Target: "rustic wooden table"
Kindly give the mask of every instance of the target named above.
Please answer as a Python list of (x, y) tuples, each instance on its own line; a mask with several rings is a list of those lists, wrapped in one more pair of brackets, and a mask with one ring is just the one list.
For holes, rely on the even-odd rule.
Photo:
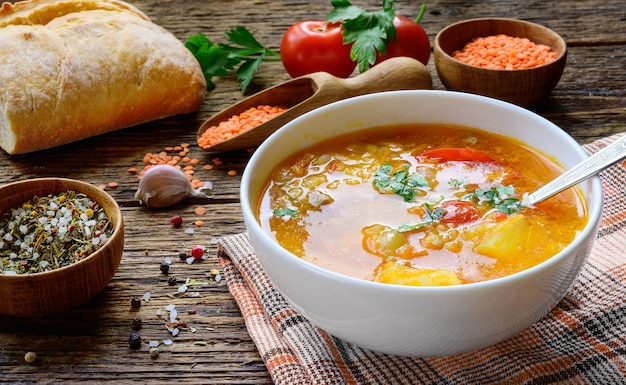
[[(217, 88), (208, 94), (198, 114), (171, 118), (123, 130), (58, 148), (20, 156), (0, 155), (0, 183), (45, 176), (65, 176), (99, 185), (117, 181), (119, 187), (106, 189), (122, 207), (126, 228), (126, 244), (121, 266), (108, 287), (91, 302), (75, 310), (57, 316), (27, 319), (0, 316), (0, 383), (68, 383), (80, 381), (134, 383), (268, 384), (271, 380), (264, 364), (248, 334), (241, 315), (223, 280), (215, 280), (208, 272), (218, 268), (215, 240), (221, 236), (244, 231), (238, 200), (240, 176), (250, 155), (247, 151), (220, 154), (218, 163), (213, 155), (200, 151), (195, 144), (197, 129), (204, 119), (242, 98), (236, 78), (217, 79)], [(509, 0), (471, 2), (458, 0), (432, 0), (422, 24), (432, 39), (446, 25), (463, 19), (492, 16), (521, 18), (548, 26), (562, 35), (569, 45), (568, 62), (561, 81), (550, 97), (531, 109), (559, 125), (582, 144), (626, 129), (626, 3), (620, 0), (601, 1), (565, 0), (524, 2)], [(224, 32), (238, 25), (246, 26), (265, 45), (278, 49), (281, 36), (288, 26), (301, 19), (320, 19), (331, 9), (329, 0), (196, 0), (164, 1), (139, 0), (131, 2), (182, 40), (201, 31), (215, 41), (224, 41)], [(150, 210), (140, 206), (133, 197), (138, 185), (137, 177), (128, 173), (129, 167), (141, 167), (143, 154), (185, 142), (191, 143), (192, 154), (204, 164), (214, 164), (214, 170), (198, 170), (199, 177), (214, 184), (210, 198), (191, 200), (164, 210)], [(280, 63), (263, 64), (250, 90), (255, 92), (288, 79)], [(145, 342), (172, 339), (173, 345), (159, 345), (159, 358), (151, 358), (147, 342), (138, 350), (129, 349), (128, 339), (133, 318), (141, 318), (143, 326), (139, 333)], [(206, 282), (182, 294), (167, 283), (168, 277), (160, 272), (159, 265), (168, 256), (173, 262), (169, 276), (176, 276), (179, 282), (190, 278)], [(158, 308), (165, 314), (167, 305), (175, 305), (187, 326), (174, 338), (165, 327), (165, 317), (157, 315)], [(178, 254), (197, 244), (208, 246), (209, 259), (191, 265), (179, 260)], [(395, 4), (399, 13), (415, 16), (421, 2), (400, 0)], [(183, 229), (172, 229), (169, 218), (176, 213), (186, 219)], [(141, 297), (150, 292), (150, 300), (137, 309), (131, 309), (131, 299)], [(355, 0), (356, 5), (377, 10), (381, 1)], [(431, 58), (429, 66), (436, 89), (442, 89)], [(29, 351), (36, 352), (37, 360), (29, 365), (23, 357)], [(201, 217), (193, 212), (197, 206), (206, 207), (207, 213)], [(204, 220), (204, 227), (195, 227), (190, 223), (198, 219)], [(184, 232), (185, 228), (196, 228), (193, 236)], [(238, 172), (234, 177), (227, 174), (231, 170)]]

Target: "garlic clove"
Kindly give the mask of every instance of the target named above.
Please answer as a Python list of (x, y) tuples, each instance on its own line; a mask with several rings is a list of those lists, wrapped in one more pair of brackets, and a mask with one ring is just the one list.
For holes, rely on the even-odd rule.
[(138, 189), (135, 194), (135, 198), (141, 203), (153, 208), (161, 208), (173, 205), (190, 196), (207, 196), (199, 190), (193, 189), (191, 183), (185, 174), (179, 169), (173, 166), (164, 164), (160, 164), (149, 167), (142, 176), (140, 180)]

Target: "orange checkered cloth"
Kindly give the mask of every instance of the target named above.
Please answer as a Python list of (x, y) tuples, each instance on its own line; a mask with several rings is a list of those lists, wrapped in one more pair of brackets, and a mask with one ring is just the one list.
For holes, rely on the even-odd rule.
[[(626, 163), (620, 163), (601, 173), (605, 202), (600, 232), (589, 259), (569, 292), (551, 312), (520, 334), (496, 345), (477, 351), (458, 355), (423, 359), (392, 356), (365, 350), (330, 335), (312, 325), (282, 297), (261, 267), (245, 234), (226, 236), (219, 240), (218, 256), (224, 268), (229, 288), (241, 309), (249, 333), (276, 384), (408, 384), (556, 384), (626, 384)], [(617, 139), (618, 134), (583, 146), (592, 154)]]

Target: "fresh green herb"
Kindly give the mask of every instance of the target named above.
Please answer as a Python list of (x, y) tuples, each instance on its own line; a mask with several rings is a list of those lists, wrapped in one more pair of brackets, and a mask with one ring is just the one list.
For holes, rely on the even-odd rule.
[(298, 211), (297, 209), (287, 208), (278, 208), (273, 211), (274, 218), (275, 217), (279, 217), (277, 218), (286, 217), (294, 218), (298, 216)]
[(212, 42), (202, 33), (189, 37), (184, 45), (190, 50), (201, 66), (207, 85), (207, 89), (215, 89), (214, 77), (222, 77), (232, 73), (238, 65), (236, 72), (241, 85), (242, 93), (245, 93), (255, 73), (263, 62), (280, 61), (280, 53), (265, 47), (256, 40), (250, 31), (241, 25), (225, 33), (228, 39), (228, 44)]
[(351, 51), (351, 56), (352, 60), (356, 61), (360, 72), (365, 72), (376, 60), (377, 52), (386, 52), (387, 43), (397, 35), (393, 24), (393, 20), (395, 16), (395, 10), (393, 6), (394, 0), (383, 0), (383, 5), (382, 10), (371, 12), (353, 5), (347, 0), (332, 0), (331, 3), (335, 9), (326, 15), (326, 20), (333, 22), (342, 22), (344, 40), (344, 44), (352, 44)]
[(508, 215), (512, 214), (518, 211), (522, 208), (522, 201), (516, 198), (506, 198), (501, 201), (501, 203), (494, 205), (497, 210), (507, 214)]
[(373, 184), (381, 193), (393, 192), (403, 197), (406, 202), (413, 202), (416, 194), (416, 190), (428, 187), (429, 185), (427, 180), (423, 177), (417, 174), (409, 174), (409, 164), (403, 164), (400, 170), (393, 172), (393, 165), (386, 163), (381, 165), (374, 175)]
[(424, 202), (425, 216), (424, 221), (413, 224), (408, 224), (400, 225), (397, 229), (397, 231), (402, 232), (408, 232), (418, 230), (423, 227), (438, 221), (446, 212), (440, 207), (435, 208), (433, 209), (431, 205)]
[(400, 225), (397, 229), (398, 232), (409, 232), (417, 230), (429, 224), (429, 222), (421, 222), (413, 224), (408, 224)]
[(522, 206), (521, 200), (509, 196), (515, 193), (513, 186), (497, 186), (487, 189), (477, 189), (472, 193), (468, 194), (463, 197), (464, 200), (475, 201), (479, 203), (485, 203), (489, 204), (498, 210), (509, 215), (520, 210)]
[(462, 179), (450, 179), (448, 182), (449, 187), (453, 189), (458, 189), (462, 187), (465, 183), (466, 182)]
[(438, 221), (445, 213), (445, 212), (442, 207), (438, 207), (433, 210), (433, 209), (430, 204), (426, 203), (424, 205), (426, 212), (427, 218), (431, 223), (434, 222)]

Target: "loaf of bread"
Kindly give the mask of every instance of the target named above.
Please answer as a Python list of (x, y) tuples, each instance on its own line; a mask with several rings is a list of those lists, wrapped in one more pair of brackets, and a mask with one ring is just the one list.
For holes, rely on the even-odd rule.
[(121, 1), (111, 0), (30, 0), (16, 3), (4, 3), (0, 9), (0, 147), (10, 154), (25, 153), (57, 146), (115, 130), (179, 114), (193, 113), (201, 106), (206, 90), (206, 85), (201, 68), (195, 58), (173, 34), (150, 21), (146, 15), (131, 5)]

